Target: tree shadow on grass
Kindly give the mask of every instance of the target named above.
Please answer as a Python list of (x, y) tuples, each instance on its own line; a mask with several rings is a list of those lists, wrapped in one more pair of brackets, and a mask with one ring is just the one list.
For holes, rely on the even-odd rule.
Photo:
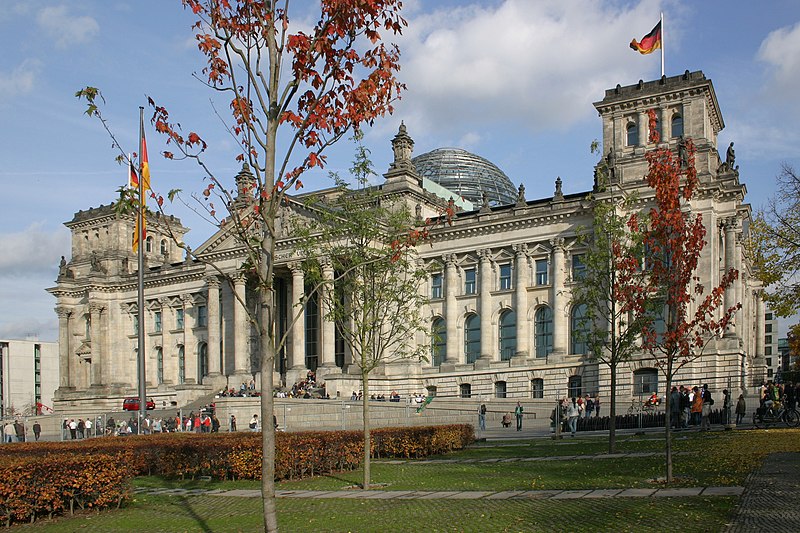
[(197, 530), (207, 533), (212, 533), (213, 531), (209, 526), (204, 518), (197, 513), (190, 501), (191, 498), (186, 496), (179, 496), (179, 506), (183, 508), (187, 513), (189, 517), (195, 521), (199, 529)]

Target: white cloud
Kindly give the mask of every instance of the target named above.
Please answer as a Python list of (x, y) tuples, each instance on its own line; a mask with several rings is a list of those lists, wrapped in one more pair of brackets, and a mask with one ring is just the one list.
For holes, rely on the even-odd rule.
[(0, 257), (0, 276), (8, 276), (29, 277), (49, 273), (49, 279), (54, 280), (60, 255), (68, 252), (70, 246), (69, 237), (69, 232), (63, 229), (54, 232), (45, 230), (42, 223), (34, 223), (21, 232), (0, 234), (0, 250), (4, 250)]
[(508, 0), (473, 4), (424, 13), (412, 11), (408, 16), (409, 26), (398, 41), (402, 51), (400, 78), (409, 88), (396, 114), (405, 120), (411, 132), (424, 132), (458, 140), (465, 130), (502, 125), (535, 134), (555, 130), (564, 131), (577, 122), (595, 114), (591, 103), (619, 80), (646, 78), (645, 70), (658, 68), (656, 55), (644, 58), (628, 49), (630, 37), (643, 35), (653, 26), (653, 2), (645, 2), (628, 7), (619, 7), (616, 3)]
[(757, 55), (758, 59), (765, 62), (771, 67), (772, 75), (765, 87), (765, 91), (773, 98), (784, 101), (791, 100), (796, 100), (797, 88), (800, 83), (800, 22), (791, 27), (784, 27), (771, 32), (762, 42)]
[(30, 92), (34, 87), (35, 83), (41, 64), (38, 60), (32, 59), (26, 59), (15, 68), (9, 72), (0, 71), (0, 97), (7, 98)]
[(99, 33), (99, 25), (95, 19), (89, 16), (71, 15), (67, 10), (67, 6), (47, 7), (38, 12), (37, 21), (39, 25), (50, 37), (54, 39), (57, 47), (66, 48), (74, 44), (80, 44), (88, 42)]

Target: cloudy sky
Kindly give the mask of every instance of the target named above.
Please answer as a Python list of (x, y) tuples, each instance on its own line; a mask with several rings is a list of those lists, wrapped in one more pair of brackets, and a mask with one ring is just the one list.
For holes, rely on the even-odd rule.
[[(629, 48), (630, 39), (644, 36), (665, 12), (666, 75), (701, 69), (713, 81), (726, 125), (719, 138), (720, 147), (734, 140), (742, 177), (754, 208), (767, 203), (782, 161), (800, 166), (800, 105), (796, 94), (800, 81), (800, 3), (791, 0), (621, 1), (559, 0), (405, 0), (404, 15), (410, 25), (398, 42), (402, 51), (402, 79), (409, 87), (394, 115), (378, 123), (365, 137), (377, 170), (385, 171), (391, 156), (389, 141), (403, 119), (415, 141), (416, 155), (443, 146), (463, 147), (495, 162), (516, 183), (525, 183), (528, 198), (551, 196), (555, 178), (561, 176), (566, 193), (589, 189), (597, 156), (590, 154), (590, 142), (601, 137), (600, 123), (592, 103), (603, 98), (604, 89), (660, 77), (659, 53), (643, 57)], [(191, 17), (178, 0), (2, 0), (0, 32), (4, 52), (0, 58), (0, 203), (0, 338), (23, 338), (31, 334), (48, 341), (58, 338), (53, 299), (44, 289), (54, 285), (60, 255), (70, 256), (69, 232), (63, 226), (78, 210), (110, 203), (126, 174), (114, 161), (116, 153), (99, 123), (86, 117), (74, 93), (86, 85), (100, 87), (107, 101), (104, 111), (122, 144), (136, 151), (138, 110), (149, 95), (170, 108), (173, 118), (201, 133), (210, 145), (208, 160), (218, 175), (232, 175), (238, 170), (231, 142), (220, 128), (212, 106), (221, 103), (191, 76), (203, 67), (194, 43)], [(161, 190), (200, 191), (199, 170), (191, 164), (166, 161), (155, 155), (166, 147), (151, 129), (148, 133), (153, 184)], [(213, 230), (178, 206), (174, 212), (193, 229), (187, 240), (194, 247)], [(342, 146), (329, 154), (329, 169), (345, 171), (351, 162), (352, 146)], [(293, 21), (308, 25), (311, 0), (297, 1)], [(309, 189), (330, 184), (322, 173), (305, 180)]]

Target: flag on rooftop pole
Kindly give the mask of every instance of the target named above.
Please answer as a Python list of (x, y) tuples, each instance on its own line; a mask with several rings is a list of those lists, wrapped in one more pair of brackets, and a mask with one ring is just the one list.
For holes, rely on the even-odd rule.
[(657, 49), (661, 49), (661, 73), (663, 77), (665, 71), (664, 66), (664, 34), (663, 13), (661, 13), (659, 21), (653, 29), (638, 42), (635, 38), (630, 41), (630, 48), (642, 54), (649, 54), (653, 52)]
[[(150, 189), (150, 179), (149, 164), (143, 124), (143, 119), (140, 123), (140, 170), (137, 176), (131, 162), (130, 177), (130, 185), (139, 188), (139, 209), (137, 214), (135, 231), (133, 236), (132, 247), (134, 252), (136, 252), (140, 241), (146, 239), (146, 202), (147, 194)], [(138, 179), (140, 175), (141, 181)]]
[(133, 247), (137, 254), (137, 308), (138, 326), (137, 337), (138, 341), (137, 350), (137, 367), (140, 428), (141, 426), (141, 419), (145, 418), (147, 401), (146, 392), (146, 360), (144, 296), (144, 250), (140, 244), (146, 237), (146, 195), (150, 187), (149, 167), (144, 130), (143, 113), (144, 109), (140, 106), (140, 128), (139, 147), (140, 157), (139, 161), (138, 186), (139, 201)]

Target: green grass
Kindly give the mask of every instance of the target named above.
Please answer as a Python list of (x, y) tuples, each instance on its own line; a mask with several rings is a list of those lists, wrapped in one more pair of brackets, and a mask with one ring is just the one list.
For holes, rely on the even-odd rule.
[[(622, 498), (570, 500), (488, 500), (472, 501), (450, 500), (417, 500), (279, 499), (277, 503), (280, 530), (291, 532), (417, 532), (549, 532), (558, 531), (585, 532), (611, 531), (618, 532), (655, 532), (673, 530), (677, 523), (685, 531), (721, 531), (736, 503), (736, 498), (715, 497), (711, 498)], [(138, 496), (131, 505), (119, 511), (87, 514), (18, 527), (14, 529), (47, 532), (182, 532), (246, 532), (262, 530), (260, 501), (256, 499), (207, 496), (185, 497)]]

